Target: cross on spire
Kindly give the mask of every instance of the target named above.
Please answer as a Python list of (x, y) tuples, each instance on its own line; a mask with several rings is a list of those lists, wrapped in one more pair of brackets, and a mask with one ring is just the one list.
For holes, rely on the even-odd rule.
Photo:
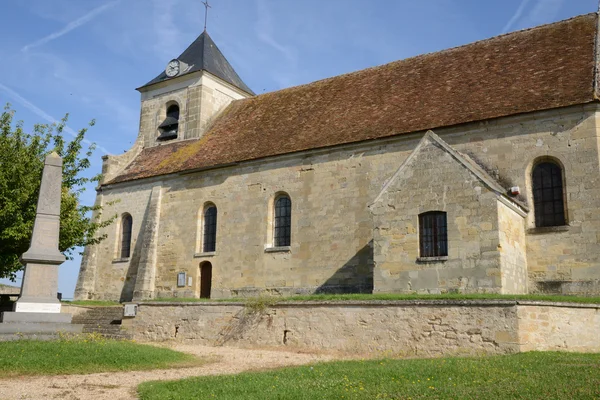
[(202, 1), (202, 5), (203, 3), (205, 7), (205, 16), (204, 27), (204, 31), (206, 31), (207, 21), (208, 8), (213, 8), (209, 5), (208, 0), (205, 1)]

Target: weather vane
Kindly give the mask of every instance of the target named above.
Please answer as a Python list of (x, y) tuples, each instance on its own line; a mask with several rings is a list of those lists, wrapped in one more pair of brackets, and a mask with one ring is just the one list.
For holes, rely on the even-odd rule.
[(206, 31), (207, 21), (208, 8), (213, 8), (209, 5), (208, 0), (204, 1), (202, 1), (202, 5), (203, 3), (205, 7), (205, 16), (204, 31)]

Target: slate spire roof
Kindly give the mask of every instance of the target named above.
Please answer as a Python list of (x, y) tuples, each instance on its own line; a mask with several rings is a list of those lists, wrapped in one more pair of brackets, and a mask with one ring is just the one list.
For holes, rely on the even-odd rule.
[[(185, 71), (183, 75), (202, 70), (206, 71), (231, 84), (249, 94), (254, 95), (255, 93), (245, 84), (219, 49), (206, 31), (204, 31), (177, 59), (185, 63), (190, 66), (189, 70)], [(144, 87), (170, 79), (164, 71), (155, 78), (142, 87)]]

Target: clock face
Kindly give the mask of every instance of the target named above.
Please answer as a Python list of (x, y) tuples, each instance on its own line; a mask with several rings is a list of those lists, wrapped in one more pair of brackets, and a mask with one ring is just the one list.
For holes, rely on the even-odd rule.
[(173, 77), (177, 75), (180, 71), (180, 64), (178, 60), (174, 59), (169, 62), (165, 70), (166, 75), (169, 77)]

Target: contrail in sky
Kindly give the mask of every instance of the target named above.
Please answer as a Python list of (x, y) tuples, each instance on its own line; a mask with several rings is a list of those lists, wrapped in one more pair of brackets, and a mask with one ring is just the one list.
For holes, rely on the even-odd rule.
[[(12, 98), (35, 114), (47, 121), (51, 123), (59, 123), (60, 121), (45, 112), (27, 100), (11, 89), (4, 85), (0, 83), (0, 91), (4, 91)], [(65, 126), (63, 130), (72, 136), (76, 138), (77, 134), (71, 127)], [(96, 146), (96, 148), (107, 155), (112, 155), (108, 150), (101, 146)], [(82, 141), (88, 145), (93, 143), (86, 138)]]
[(530, 1), (531, 0), (523, 0), (516, 11), (511, 18), (507, 23), (502, 30), (502, 33), (507, 33), (513, 26), (518, 20), (521, 16), (527, 5)]
[(23, 52), (27, 52), (31, 48), (40, 46), (64, 35), (75, 29), (88, 22), (98, 15), (110, 8), (116, 5), (120, 0), (115, 0), (111, 2), (98, 7), (81, 17), (67, 24), (64, 28), (45, 37), (25, 46), (20, 50)]

